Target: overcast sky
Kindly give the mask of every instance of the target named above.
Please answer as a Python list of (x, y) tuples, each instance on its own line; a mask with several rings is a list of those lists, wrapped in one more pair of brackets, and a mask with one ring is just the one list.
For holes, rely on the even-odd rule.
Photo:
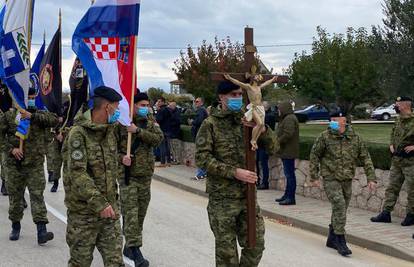
[[(215, 35), (222, 39), (228, 36), (234, 41), (243, 41), (243, 28), (247, 25), (255, 28), (255, 45), (292, 44), (302, 44), (311, 43), (317, 26), (321, 25), (330, 32), (343, 33), (347, 27), (369, 27), (382, 24), (382, 0), (254, 0), (141, 0), (139, 46), (148, 47), (171, 47), (184, 48), (189, 44), (196, 46), (204, 40), (213, 43)], [(38, 45), (42, 42), (43, 31), (46, 31), (46, 42), (50, 41), (57, 27), (58, 21), (58, 9), (62, 7), (63, 21), (62, 25), (63, 43), (63, 88), (68, 88), (68, 79), (75, 56), (70, 48), (72, 34), (79, 21), (90, 5), (90, 0), (36, 0), (34, 23), (33, 43)], [(178, 58), (180, 50), (148, 50), (140, 49), (138, 55), (138, 67), (139, 87), (145, 90), (151, 86), (160, 87), (165, 90), (169, 90), (168, 82), (176, 78), (172, 70), (174, 60)], [(260, 57), (268, 67), (280, 72), (289, 66), (295, 52), (309, 49), (309, 46), (293, 46), (291, 47), (259, 48)], [(37, 54), (39, 46), (33, 45), (32, 58)]]

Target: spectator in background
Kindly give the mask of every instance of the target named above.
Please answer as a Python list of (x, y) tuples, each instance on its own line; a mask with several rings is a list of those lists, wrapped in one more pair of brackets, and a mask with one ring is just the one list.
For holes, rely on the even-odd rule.
[(181, 152), (180, 145), (181, 143), (179, 139), (180, 139), (181, 135), (181, 111), (177, 106), (176, 102), (175, 101), (171, 101), (168, 106), (167, 108), (170, 113), (170, 121), (169, 119), (170, 127), (170, 142), (171, 160), (173, 164), (179, 164), (179, 158), (178, 154), (180, 150)]
[(283, 164), (284, 173), (286, 177), (286, 189), (284, 194), (282, 198), (275, 200), (281, 205), (295, 205), (296, 180), (295, 171), (295, 159), (299, 157), (299, 124), (297, 118), (294, 114), (292, 106), (290, 102), (284, 102), (279, 105), (280, 124), (278, 125), (277, 134), (280, 144), (280, 149), (277, 154), (282, 160)]
[[(259, 186), (256, 188), (259, 190), (265, 190), (269, 189), (269, 165), (268, 167), (269, 156), (266, 151), (263, 147), (259, 145), (259, 147), (256, 153), (256, 168), (258, 177), (260, 177), (260, 171), (262, 174)], [(276, 116), (273, 111), (272, 111), (268, 102), (264, 101), (263, 105), (265, 109), (265, 124), (271, 128), (273, 131), (275, 128), (276, 120)]]
[[(204, 120), (208, 117), (208, 113), (205, 107), (204, 106), (204, 99), (200, 97), (194, 100), (194, 106), (196, 113), (195, 119), (191, 121), (191, 126), (192, 126), (191, 130), (192, 136), (195, 141), (198, 132)], [(195, 177), (196, 180), (198, 180), (206, 178), (206, 171), (202, 169), (198, 168)]]
[(157, 108), (156, 120), (160, 126), (161, 130), (163, 131), (164, 137), (164, 138), (160, 146), (160, 160), (161, 164), (156, 167), (165, 167), (170, 166), (171, 162), (170, 147), (170, 139), (171, 135), (170, 124), (171, 114), (166, 104), (166, 102), (165, 98), (161, 97), (157, 100), (156, 106)]

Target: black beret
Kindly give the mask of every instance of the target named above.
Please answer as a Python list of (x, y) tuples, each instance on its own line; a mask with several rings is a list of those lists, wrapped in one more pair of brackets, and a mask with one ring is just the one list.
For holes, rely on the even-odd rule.
[(338, 110), (335, 110), (330, 113), (330, 117), (332, 118), (339, 117), (345, 117), (347, 116), (346, 112), (340, 109), (336, 109)]
[(140, 101), (146, 100), (149, 101), (149, 98), (147, 94), (145, 93), (137, 93), (139, 94), (135, 95), (134, 99), (134, 103), (136, 103)]
[(115, 90), (111, 88), (104, 86), (103, 86), (96, 88), (94, 91), (94, 97), (101, 97), (109, 101), (110, 102), (118, 102), (122, 100), (122, 95), (121, 95)]
[(217, 88), (217, 94), (227, 94), (235, 90), (238, 90), (240, 87), (236, 85), (229, 81), (223, 81), (222, 83), (221, 81)]
[(410, 97), (406, 96), (401, 96), (403, 97), (398, 97), (396, 98), (396, 102), (406, 102), (404, 101), (412, 102), (412, 99)]

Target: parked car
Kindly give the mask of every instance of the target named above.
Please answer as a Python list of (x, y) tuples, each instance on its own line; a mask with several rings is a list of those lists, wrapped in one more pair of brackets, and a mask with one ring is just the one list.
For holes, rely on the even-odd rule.
[(329, 120), (330, 116), (329, 115), (330, 113), (327, 108), (321, 105), (312, 105), (300, 110), (298, 110), (294, 112), (300, 122), (305, 122), (309, 120)]
[(383, 120), (388, 120), (390, 119), (398, 116), (394, 108), (395, 106), (395, 104), (391, 104), (393, 105), (386, 104), (377, 108), (372, 111), (371, 116), (372, 119)]

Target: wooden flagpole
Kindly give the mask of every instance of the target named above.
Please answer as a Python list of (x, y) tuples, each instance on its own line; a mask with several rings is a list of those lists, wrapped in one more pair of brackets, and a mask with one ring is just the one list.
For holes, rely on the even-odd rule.
[[(136, 68), (137, 48), (137, 36), (134, 36), (133, 38), (134, 48), (133, 46), (134, 51), (133, 64), (133, 78), (131, 91), (130, 110), (130, 117), (131, 121), (133, 120), (134, 110), (134, 98), (136, 87)], [(132, 133), (128, 132), (127, 149), (127, 156), (130, 157), (131, 155), (132, 135)]]

